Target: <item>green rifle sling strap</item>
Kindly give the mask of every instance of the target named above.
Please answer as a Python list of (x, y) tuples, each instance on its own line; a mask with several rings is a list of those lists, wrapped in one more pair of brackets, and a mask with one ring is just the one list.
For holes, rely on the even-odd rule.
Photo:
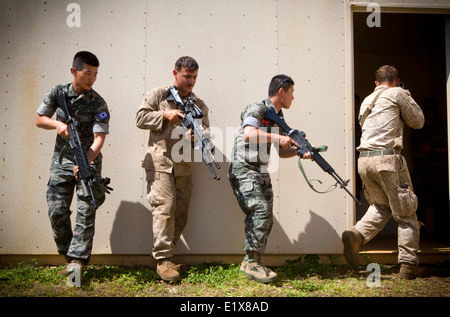
[(59, 158), (58, 160), (60, 165), (62, 164), (62, 160), (66, 153), (69, 148), (69, 141), (67, 141), (62, 149), (60, 153)]
[[(301, 162), (301, 158), (299, 156), (298, 161), (298, 165), (301, 172), (310, 188), (314, 191), (321, 194), (326, 193), (327, 193), (333, 190), (337, 187), (337, 183), (333, 185), (331, 185), (328, 189), (324, 191), (320, 191), (314, 188), (314, 187), (312, 184), (313, 181), (318, 181), (321, 185), (322, 183), (320, 180), (316, 179), (310, 179), (307, 177), (302, 164)], [(322, 145), (317, 147), (316, 148), (318, 152), (326, 152), (328, 147), (326, 145)]]

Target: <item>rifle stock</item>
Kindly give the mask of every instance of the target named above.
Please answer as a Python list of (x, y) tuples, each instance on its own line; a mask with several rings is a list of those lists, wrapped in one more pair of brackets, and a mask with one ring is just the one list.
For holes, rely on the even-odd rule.
[(275, 123), (293, 140), (299, 145), (296, 150), (302, 156), (310, 151), (312, 158), (322, 169), (333, 177), (340, 186), (340, 188), (344, 189), (355, 202), (360, 206), (361, 202), (355, 198), (351, 192), (347, 188), (349, 180), (344, 181), (335, 171), (331, 165), (320, 155), (319, 151), (310, 144), (306, 138), (306, 134), (302, 131), (291, 129), (285, 121), (280, 117), (278, 115), (273, 107), (270, 107), (265, 114), (265, 119), (269, 120)]

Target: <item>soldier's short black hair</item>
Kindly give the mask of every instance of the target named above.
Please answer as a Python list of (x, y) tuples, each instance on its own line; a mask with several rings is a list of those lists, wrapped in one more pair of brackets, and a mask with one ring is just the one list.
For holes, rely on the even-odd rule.
[(71, 65), (79, 70), (81, 70), (85, 64), (96, 67), (99, 67), (99, 61), (97, 57), (92, 53), (87, 51), (81, 51), (75, 54), (73, 61), (73, 65)]
[(175, 70), (178, 71), (180, 71), (184, 66), (190, 73), (199, 69), (199, 65), (197, 63), (195, 59), (189, 56), (183, 56), (178, 59), (175, 64)]
[(286, 90), (290, 89), (291, 86), (295, 84), (291, 77), (288, 76), (283, 74), (280, 74), (273, 77), (269, 85), (269, 93), (268, 91), (269, 97), (273, 96), (277, 93), (280, 88), (283, 88), (286, 92)]

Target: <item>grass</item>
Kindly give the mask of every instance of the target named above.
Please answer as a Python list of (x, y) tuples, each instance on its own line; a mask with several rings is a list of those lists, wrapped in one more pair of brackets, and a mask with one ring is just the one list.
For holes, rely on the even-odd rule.
[(81, 287), (68, 287), (66, 277), (58, 277), (57, 272), (63, 267), (50, 267), (40, 266), (34, 261), (30, 263), (20, 263), (14, 267), (0, 269), (0, 297), (7, 297), (203, 297), (371, 297), (419, 297), (428, 296), (449, 297), (450, 281), (449, 275), (450, 267), (448, 262), (438, 266), (430, 266), (431, 276), (410, 281), (397, 278), (398, 266), (381, 266), (381, 281), (379, 287), (369, 287), (367, 281), (370, 272), (355, 273), (346, 265), (335, 265), (332, 256), (327, 263), (319, 263), (318, 255), (310, 255), (286, 262), (284, 266), (273, 268), (278, 274), (279, 280), (270, 284), (264, 284), (246, 279), (243, 273), (239, 273), (239, 265), (218, 263), (190, 265), (187, 271), (182, 273), (182, 281), (165, 283), (158, 278), (155, 268), (88, 265), (83, 273)]

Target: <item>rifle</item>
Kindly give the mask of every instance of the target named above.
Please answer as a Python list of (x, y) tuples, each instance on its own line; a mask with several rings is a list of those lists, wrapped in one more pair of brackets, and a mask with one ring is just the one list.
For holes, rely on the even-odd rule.
[(275, 122), (278, 126), (284, 130), (286, 135), (296, 142), (299, 146), (296, 148), (297, 152), (301, 157), (308, 152), (310, 152), (312, 158), (322, 169), (333, 177), (340, 186), (343, 189), (351, 196), (358, 205), (362, 204), (348, 191), (347, 187), (349, 180), (345, 181), (340, 177), (326, 160), (319, 154), (319, 150), (311, 145), (306, 138), (306, 134), (302, 131), (290, 128), (284, 120), (280, 117), (278, 115), (273, 107), (270, 107), (266, 112), (264, 117), (268, 120)]
[(67, 118), (66, 124), (67, 124), (69, 136), (69, 140), (68, 142), (74, 154), (74, 164), (79, 167), (78, 178), (81, 184), (84, 195), (86, 196), (90, 195), (95, 208), (96, 210), (98, 207), (93, 191), (93, 186), (95, 179), (90, 167), (86, 154), (83, 149), (81, 141), (79, 136), (78, 129), (80, 125), (78, 121), (71, 117), (66, 101), (66, 96), (64, 91), (62, 91), (58, 98), (58, 104), (66, 114)]
[(194, 145), (194, 149), (200, 152), (205, 163), (209, 169), (214, 179), (219, 180), (221, 179), (217, 174), (212, 164), (214, 162), (215, 166), (220, 170), (220, 166), (213, 156), (212, 151), (214, 148), (214, 144), (208, 139), (203, 136), (203, 130), (202, 128), (195, 119), (199, 119), (203, 117), (203, 112), (195, 105), (196, 97), (188, 97), (186, 104), (179, 95), (177, 88), (173, 85), (167, 90), (166, 99), (171, 96), (177, 105), (179, 105), (184, 116), (181, 120), (182, 126), (187, 129), (192, 131), (196, 138)]

